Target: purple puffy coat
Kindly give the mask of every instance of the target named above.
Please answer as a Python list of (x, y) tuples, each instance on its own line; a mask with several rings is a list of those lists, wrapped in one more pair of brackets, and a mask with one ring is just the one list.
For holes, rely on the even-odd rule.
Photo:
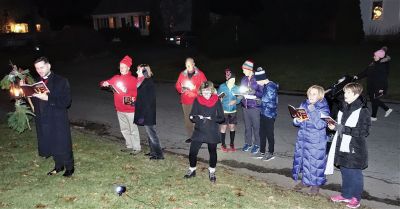
[(324, 99), (315, 103), (314, 108), (310, 108), (308, 99), (302, 103), (300, 107), (306, 109), (309, 119), (300, 123), (294, 120), (294, 125), (299, 127), (295, 149), (292, 173), (294, 181), (297, 181), (301, 173), (303, 185), (318, 186), (325, 184), (326, 180), (324, 173), (326, 165), (326, 146), (327, 142), (326, 127), (327, 125), (325, 121), (321, 119), (321, 113), (325, 115), (329, 115), (329, 107), (325, 97)]

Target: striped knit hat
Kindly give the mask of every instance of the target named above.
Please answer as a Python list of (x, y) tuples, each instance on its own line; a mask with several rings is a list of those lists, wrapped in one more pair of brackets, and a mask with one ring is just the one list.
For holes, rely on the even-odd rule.
[(249, 60), (247, 60), (243, 63), (242, 67), (243, 71), (244, 69), (248, 70), (253, 71), (253, 65), (254, 65), (253, 61)]
[(258, 67), (254, 75), (257, 82), (258, 81), (267, 79), (267, 75), (265, 70), (261, 67)]

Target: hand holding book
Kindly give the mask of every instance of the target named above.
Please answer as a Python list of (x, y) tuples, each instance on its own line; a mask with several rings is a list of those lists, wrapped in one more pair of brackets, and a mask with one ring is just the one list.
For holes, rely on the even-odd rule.
[(295, 108), (294, 106), (290, 105), (288, 105), (288, 109), (290, 114), (292, 118), (296, 118), (297, 119), (301, 122), (309, 119), (308, 115), (305, 109), (303, 108)]

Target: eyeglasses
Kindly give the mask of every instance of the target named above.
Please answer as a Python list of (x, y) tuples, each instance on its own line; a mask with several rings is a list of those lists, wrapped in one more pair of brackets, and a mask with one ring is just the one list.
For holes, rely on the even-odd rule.
[(140, 64), (139, 67), (148, 67), (150, 65), (146, 64)]

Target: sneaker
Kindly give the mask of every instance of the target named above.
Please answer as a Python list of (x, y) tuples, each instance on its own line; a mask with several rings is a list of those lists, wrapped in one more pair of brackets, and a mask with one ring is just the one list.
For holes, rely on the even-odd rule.
[(236, 149), (234, 145), (232, 144), (231, 143), (230, 148), (228, 151), (232, 152), (236, 152)]
[(210, 172), (209, 170), (209, 180), (213, 183), (217, 182), (216, 181), (216, 177), (215, 172)]
[(130, 155), (136, 155), (142, 152), (140, 151), (142, 150), (132, 150), (134, 151), (130, 152)]
[(376, 121), (379, 120), (375, 117), (371, 117), (371, 121)]
[(385, 113), (384, 117), (388, 117), (391, 113), (393, 110), (394, 109), (388, 109)]
[(227, 145), (221, 145), (221, 148), (220, 148), (222, 152), (228, 152), (228, 150), (226, 146)]
[(244, 147), (243, 145), (242, 151), (246, 152), (249, 151), (250, 151), (251, 147), (249, 144), (244, 144)]
[(350, 201), (346, 206), (346, 207), (351, 208), (356, 208), (360, 207), (360, 201), (358, 200), (356, 199), (358, 198), (352, 197)]
[(184, 176), (184, 178), (191, 178), (196, 176), (196, 170), (191, 171), (189, 168), (187, 172)]
[(330, 197), (331, 201), (336, 202), (344, 202), (348, 203), (352, 200), (351, 199), (347, 199), (345, 198), (341, 195), (335, 195)]
[(311, 188), (309, 192), (308, 193), (309, 195), (313, 195), (313, 196), (318, 194), (319, 192), (319, 187), (317, 186), (311, 186)]
[(257, 159), (261, 159), (266, 155), (264, 153), (259, 152), (253, 156), (253, 158)]
[(119, 151), (123, 152), (132, 152), (132, 148), (124, 148)]
[(260, 148), (259, 147), (258, 145), (253, 145), (251, 149), (251, 153), (255, 155), (256, 154), (258, 153)]
[(268, 153), (261, 159), (264, 161), (269, 161), (274, 159), (275, 158), (274, 154), (270, 153)]

